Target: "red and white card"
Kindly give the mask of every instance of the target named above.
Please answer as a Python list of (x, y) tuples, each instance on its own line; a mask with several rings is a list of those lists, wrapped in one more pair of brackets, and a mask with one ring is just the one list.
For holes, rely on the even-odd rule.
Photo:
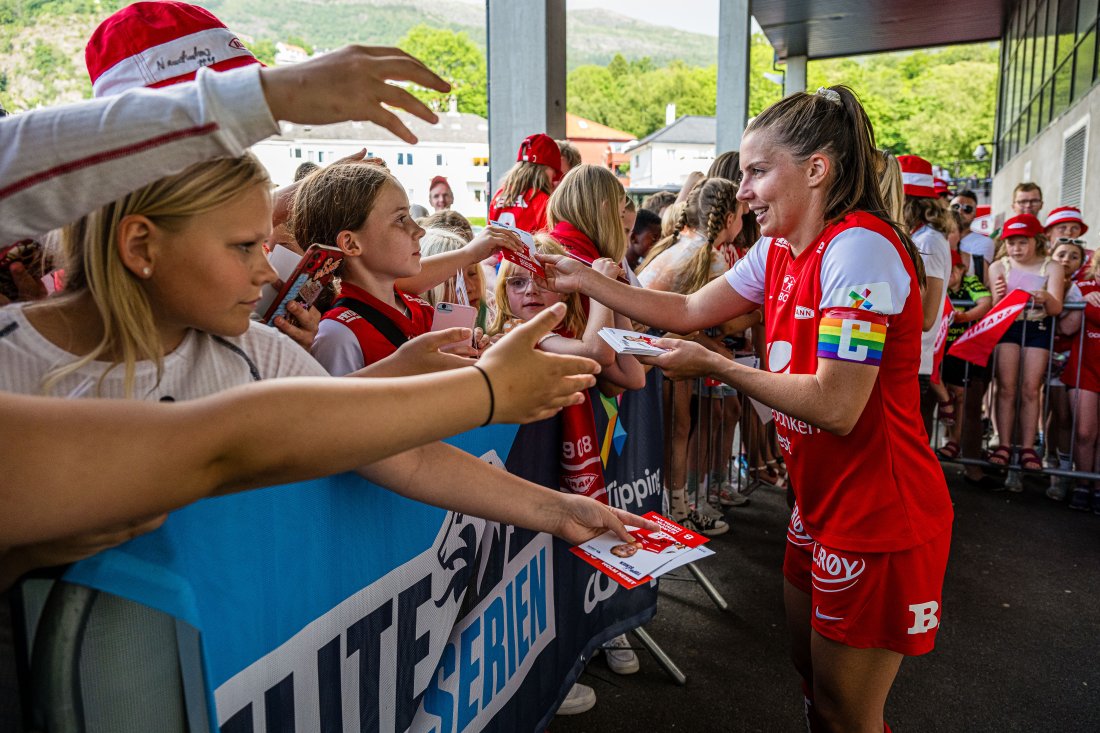
[(546, 273), (541, 263), (537, 260), (535, 242), (531, 233), (509, 224), (497, 221), (489, 221), (490, 225), (509, 230), (517, 235), (526, 248), (526, 252), (517, 252), (507, 249), (501, 249), (501, 254), (503, 258), (533, 273), (542, 279), (546, 279)]
[(610, 531), (572, 548), (571, 552), (611, 577), (625, 587), (632, 588), (645, 584), (673, 569), (714, 554), (712, 550), (703, 546), (710, 539), (695, 531), (690, 530), (655, 512), (651, 512), (643, 516), (659, 525), (660, 529), (652, 531), (631, 527), (627, 528), (635, 541), (627, 543)]

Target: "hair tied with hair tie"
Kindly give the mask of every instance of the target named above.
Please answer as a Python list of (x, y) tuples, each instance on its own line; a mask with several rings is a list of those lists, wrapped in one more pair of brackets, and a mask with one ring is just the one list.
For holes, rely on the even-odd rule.
[(816, 93), (817, 95), (822, 97), (828, 101), (838, 105), (840, 105), (842, 101), (840, 94), (836, 91), (832, 89), (820, 86)]

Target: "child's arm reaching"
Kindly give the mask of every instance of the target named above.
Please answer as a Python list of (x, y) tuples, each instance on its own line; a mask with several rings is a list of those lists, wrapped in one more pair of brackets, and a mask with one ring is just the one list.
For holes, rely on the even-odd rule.
[(463, 248), (426, 257), (421, 260), (421, 271), (417, 275), (397, 280), (395, 285), (398, 290), (410, 293), (423, 293), (455, 276), (456, 272), (485, 259), (498, 250), (507, 249), (522, 251), (525, 247), (515, 233), (499, 227), (488, 226)]

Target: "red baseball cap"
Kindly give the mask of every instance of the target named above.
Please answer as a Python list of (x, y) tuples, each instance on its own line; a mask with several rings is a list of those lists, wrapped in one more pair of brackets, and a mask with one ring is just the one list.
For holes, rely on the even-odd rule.
[(529, 162), (548, 166), (555, 171), (554, 181), (560, 179), (562, 175), (561, 166), (561, 154), (560, 149), (554, 139), (545, 134), (538, 133), (529, 136), (521, 143), (517, 156), (517, 162)]
[(950, 193), (949, 185), (945, 180), (937, 177), (933, 180), (935, 194), (939, 196), (943, 194)]
[(431, 179), (429, 187), (429, 191), (439, 184), (442, 184), (450, 187), (449, 183), (446, 177), (442, 176), (436, 176)]
[(1043, 226), (1036, 217), (1030, 214), (1022, 214), (1011, 217), (1007, 220), (1003, 226), (998, 239), (1003, 240), (1013, 236), (1035, 237), (1043, 232)]
[(1065, 206), (1056, 208), (1049, 213), (1044, 226), (1044, 231), (1049, 229), (1057, 224), (1069, 222), (1074, 223), (1078, 223), (1081, 227), (1081, 234), (1088, 232), (1088, 227), (1082, 219), (1080, 210), (1077, 207)]
[(121, 9), (102, 22), (92, 35), (85, 50), (86, 66), (92, 81), (94, 97), (110, 96), (138, 87), (161, 87), (192, 80), (200, 68), (207, 67), (219, 71), (260, 63), (235, 34), (210, 12), (198, 6), (172, 0), (133, 3)]
[(931, 163), (917, 155), (899, 155), (897, 159), (902, 172), (904, 194), (908, 196), (931, 198), (937, 197)]

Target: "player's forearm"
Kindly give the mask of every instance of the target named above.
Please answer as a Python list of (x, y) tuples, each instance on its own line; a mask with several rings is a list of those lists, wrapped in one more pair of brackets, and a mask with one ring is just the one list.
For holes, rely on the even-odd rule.
[(633, 320), (659, 329), (676, 333), (684, 333), (696, 330), (701, 326), (692, 324), (689, 317), (690, 313), (686, 296), (675, 293), (630, 286), (589, 269), (583, 277), (581, 291), (584, 295)]
[(423, 293), (455, 276), (458, 271), (465, 268), (472, 263), (470, 254), (463, 249), (459, 249), (422, 258), (421, 265), (421, 270), (417, 275), (400, 279), (396, 283), (397, 289), (414, 294)]

